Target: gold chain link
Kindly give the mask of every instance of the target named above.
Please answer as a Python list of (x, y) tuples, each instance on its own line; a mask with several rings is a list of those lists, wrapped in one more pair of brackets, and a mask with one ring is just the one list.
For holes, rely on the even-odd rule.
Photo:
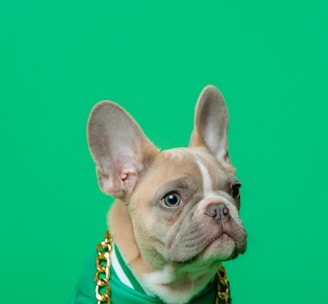
[(112, 250), (112, 238), (110, 233), (106, 230), (105, 236), (105, 240), (98, 244), (97, 249), (98, 255), (96, 259), (96, 273), (94, 279), (96, 284), (95, 293), (97, 301), (97, 304), (101, 304), (105, 303), (107, 304), (111, 304), (110, 295), (111, 291), (109, 282), (110, 278), (110, 270), (111, 262), (110, 257)]
[[(109, 231), (106, 231), (105, 236), (105, 240), (98, 244), (97, 249), (98, 255), (96, 261), (96, 273), (94, 279), (96, 284), (95, 293), (97, 301), (97, 304), (111, 304), (110, 296), (111, 292), (109, 281), (110, 279), (110, 270), (111, 262), (110, 257), (112, 250), (112, 237)], [(217, 289), (217, 293), (216, 300), (215, 304), (219, 304), (221, 299), (225, 304), (229, 304), (230, 289), (229, 282), (227, 278), (226, 272), (225, 268), (221, 265), (217, 273), (218, 278)]]
[(225, 268), (221, 265), (217, 273), (218, 278), (219, 278), (217, 286), (217, 293), (216, 304), (219, 304), (219, 299), (220, 299), (225, 302), (223, 303), (225, 304), (229, 304), (230, 290), (230, 285), (228, 280), (227, 277)]

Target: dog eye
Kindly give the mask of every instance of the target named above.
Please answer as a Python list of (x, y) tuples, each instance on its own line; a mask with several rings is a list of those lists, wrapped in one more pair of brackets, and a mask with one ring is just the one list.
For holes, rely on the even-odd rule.
[(230, 193), (232, 197), (236, 199), (240, 197), (240, 190), (241, 184), (235, 184), (231, 186), (231, 190), (230, 192), (232, 193)]
[(177, 193), (173, 192), (170, 193), (163, 197), (161, 201), (164, 206), (169, 207), (175, 207), (179, 206), (181, 202), (181, 198)]

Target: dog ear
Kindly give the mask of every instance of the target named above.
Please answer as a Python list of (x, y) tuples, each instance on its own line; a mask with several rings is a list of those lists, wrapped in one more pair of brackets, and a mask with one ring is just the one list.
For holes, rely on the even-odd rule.
[(228, 171), (234, 172), (235, 170), (230, 163), (230, 160), (228, 152), (228, 143), (227, 139), (228, 125), (228, 114), (226, 105), (223, 96), (217, 88), (211, 85), (209, 85), (204, 88), (199, 96), (196, 106), (195, 113), (194, 128), (190, 142), (190, 147), (204, 147), (219, 160)]
[(120, 199), (124, 199), (133, 189), (140, 173), (144, 168), (146, 163), (159, 151), (148, 139), (144, 134), (141, 129), (128, 113), (115, 103), (107, 101), (103, 101), (95, 105), (89, 117), (87, 129), (87, 133), (89, 148), (96, 164), (97, 173), (100, 187), (104, 193), (109, 194)]

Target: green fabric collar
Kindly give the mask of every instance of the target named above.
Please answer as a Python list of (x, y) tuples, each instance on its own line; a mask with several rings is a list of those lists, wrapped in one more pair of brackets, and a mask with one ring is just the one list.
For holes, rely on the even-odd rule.
[[(157, 297), (148, 295), (146, 293), (138, 281), (135, 277), (131, 270), (126, 264), (118, 248), (114, 245), (115, 254), (120, 265), (125, 274), (128, 278), (134, 289), (132, 289), (122, 283), (117, 275), (114, 267), (111, 267), (111, 287), (112, 292), (111, 296), (113, 304), (118, 303), (133, 303), (137, 304), (148, 303), (159, 303), (163, 304), (164, 302)], [(216, 279), (208, 285), (203, 291), (190, 302), (190, 304), (194, 304), (215, 303), (217, 288), (217, 279)], [(113, 302), (117, 299), (118, 302)]]
[[(115, 254), (120, 265), (123, 271), (129, 280), (135, 290), (142, 293), (145, 293), (144, 289), (142, 287), (131, 270), (127, 265), (122, 256), (116, 245), (114, 243), (114, 248)], [(112, 272), (112, 269), (111, 270)]]
[[(165, 304), (162, 300), (157, 297), (149, 296), (143, 291), (132, 289), (122, 283), (117, 276), (114, 269), (111, 269), (111, 281), (110, 279), (111, 287), (111, 294), (112, 304), (120, 304), (124, 303), (139, 304)], [(188, 303), (190, 304), (213, 304), (215, 303), (217, 288), (217, 283), (216, 279), (211, 283), (197, 296)]]
[[(111, 293), (111, 298), (112, 304), (165, 304), (159, 298), (147, 295), (143, 290), (134, 289), (130, 288), (121, 282), (114, 270), (111, 266), (111, 275), (110, 279)], [(97, 255), (96, 251), (91, 257), (85, 266), (82, 273), (76, 289), (69, 304), (97, 304), (97, 301), (95, 297), (95, 288), (94, 275), (96, 271), (95, 262)], [(202, 292), (189, 302), (189, 304), (215, 304), (215, 302), (217, 291), (217, 276), (214, 281), (209, 284)], [(140, 283), (136, 283), (135, 287)]]

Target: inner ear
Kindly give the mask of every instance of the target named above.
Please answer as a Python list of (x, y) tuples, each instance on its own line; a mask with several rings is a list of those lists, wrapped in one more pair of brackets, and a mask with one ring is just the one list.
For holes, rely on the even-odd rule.
[(198, 99), (195, 111), (194, 130), (191, 137), (190, 146), (193, 147), (204, 147), (221, 162), (224, 167), (229, 170), (234, 170), (230, 163), (230, 160), (228, 152), (228, 142), (227, 138), (228, 128), (228, 113), (225, 101), (222, 94), (216, 87), (209, 85), (203, 89)]

